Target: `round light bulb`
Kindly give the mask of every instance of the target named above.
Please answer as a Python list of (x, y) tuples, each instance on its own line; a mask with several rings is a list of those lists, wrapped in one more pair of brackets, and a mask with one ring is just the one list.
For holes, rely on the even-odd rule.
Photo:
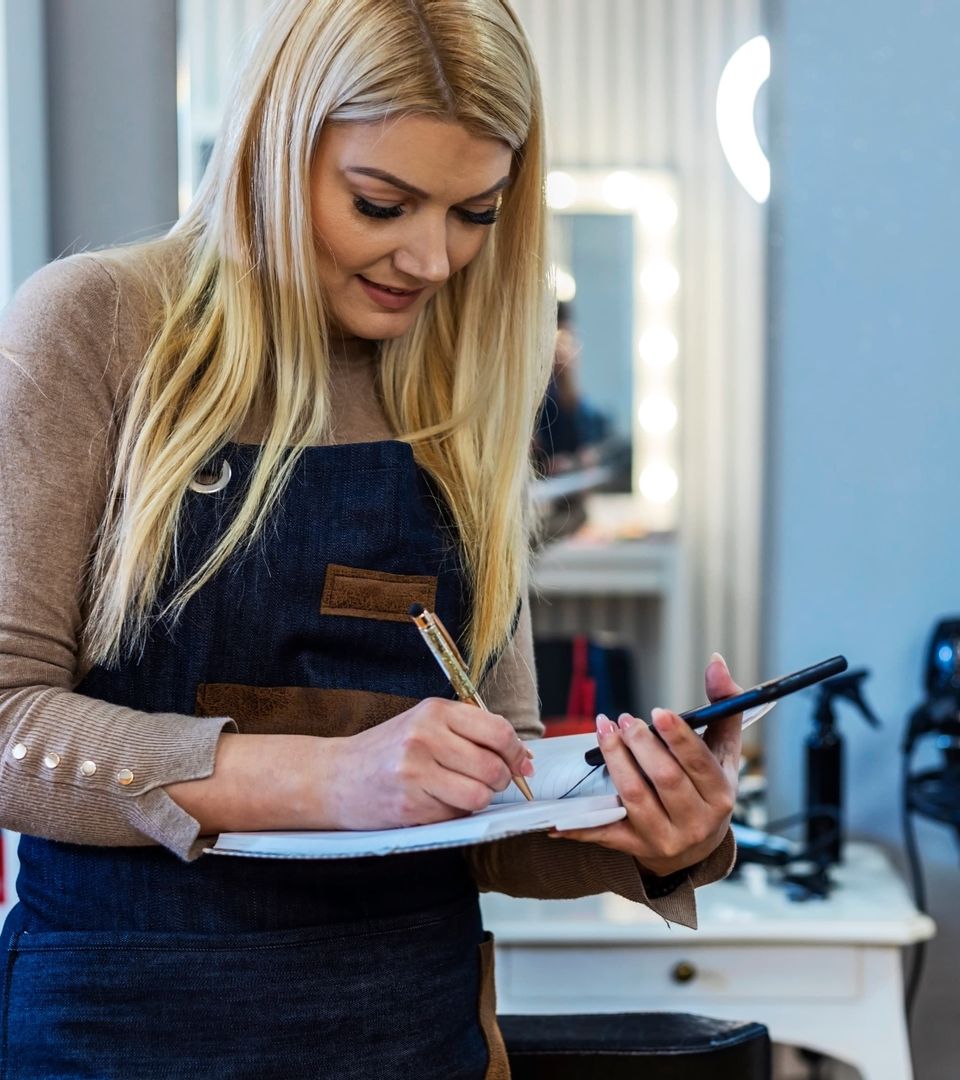
[(602, 186), (603, 196), (609, 204), (618, 209), (626, 210), (636, 207), (641, 198), (641, 184), (638, 177), (628, 172), (622, 171), (616, 171), (609, 174), (604, 180)]
[(561, 267), (554, 265), (552, 272), (552, 281), (557, 300), (561, 302), (571, 302), (576, 296), (576, 280), (570, 272)]
[(640, 208), (640, 217), (644, 228), (653, 233), (664, 233), (676, 224), (679, 212), (677, 204), (670, 196), (663, 194), (658, 194), (650, 197), (643, 202)]
[(648, 263), (640, 273), (640, 286), (644, 293), (655, 302), (665, 302), (675, 295), (679, 287), (679, 272), (673, 264), (663, 259), (655, 259)]
[(648, 465), (642, 470), (639, 480), (639, 487), (642, 495), (653, 503), (667, 503), (676, 495), (678, 488), (678, 478), (676, 472), (670, 467), (664, 463), (656, 462)]
[(677, 357), (679, 349), (678, 341), (674, 334), (665, 328), (656, 327), (646, 330), (638, 341), (638, 349), (641, 357), (648, 366), (654, 369), (662, 369), (668, 367)]
[(676, 426), (678, 415), (677, 406), (671, 399), (663, 395), (651, 395), (641, 401), (638, 410), (638, 417), (642, 429), (649, 434), (654, 435), (666, 434)]

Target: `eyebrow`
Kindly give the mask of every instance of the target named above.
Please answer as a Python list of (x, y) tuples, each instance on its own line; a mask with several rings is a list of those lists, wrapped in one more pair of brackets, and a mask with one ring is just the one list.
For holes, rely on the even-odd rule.
[[(344, 171), (360, 174), (384, 181), (419, 198), (428, 199), (429, 194), (388, 172), (374, 168), (357, 166), (348, 166)], [(483, 192), (461, 201), (467, 203), (477, 201), (495, 194), (505, 189), (511, 182), (511, 176), (505, 176), (490, 188)]]

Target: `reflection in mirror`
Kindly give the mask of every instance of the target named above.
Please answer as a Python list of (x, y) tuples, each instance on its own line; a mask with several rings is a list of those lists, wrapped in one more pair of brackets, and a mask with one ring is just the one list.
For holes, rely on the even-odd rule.
[(582, 524), (585, 493), (609, 493), (608, 502), (620, 501), (621, 534), (634, 536), (675, 526), (679, 473), (676, 449), (676, 296), (680, 286), (675, 252), (678, 211), (673, 176), (662, 170), (568, 170), (553, 170), (548, 180), (553, 268), (557, 299), (557, 330), (553, 375), (538, 425), (536, 451), (544, 477), (536, 496), (539, 502), (559, 505), (566, 532)]
[(632, 214), (555, 214), (552, 221), (552, 245), (557, 291), (557, 330), (553, 374), (538, 429), (538, 446), (545, 474), (554, 476), (592, 466), (601, 466), (605, 474), (594, 483), (597, 490), (631, 491), (632, 377), (634, 226)]

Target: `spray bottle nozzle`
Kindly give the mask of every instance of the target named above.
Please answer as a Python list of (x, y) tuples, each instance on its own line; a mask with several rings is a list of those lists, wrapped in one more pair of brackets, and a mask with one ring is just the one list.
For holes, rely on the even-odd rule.
[(862, 668), (824, 680), (818, 687), (818, 698), (815, 712), (818, 723), (832, 726), (834, 720), (833, 703), (837, 700), (846, 700), (855, 706), (867, 722), (876, 727), (880, 727), (882, 723), (864, 699), (862, 691), (862, 683), (869, 674), (869, 669)]

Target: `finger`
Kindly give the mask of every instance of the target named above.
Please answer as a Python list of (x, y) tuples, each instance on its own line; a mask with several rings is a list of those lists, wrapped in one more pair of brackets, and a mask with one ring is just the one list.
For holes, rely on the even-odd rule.
[(642, 820), (651, 832), (658, 832), (669, 825), (669, 818), (655, 790), (643, 773), (634, 752), (624, 743), (624, 734), (603, 715), (597, 719), (598, 739), (609, 775), (631, 819)]
[[(652, 721), (666, 748), (683, 771), (702, 801), (712, 804), (725, 802), (729, 798), (730, 781), (712, 747), (706, 743), (677, 714), (661, 709), (653, 709)], [(734, 722), (733, 727), (739, 731), (739, 724)]]
[(708, 700), (712, 702), (725, 699), (741, 692), (742, 688), (733, 680), (725, 661), (719, 653), (713, 653), (705, 671), (705, 686)]
[(703, 742), (711, 751), (729, 779), (735, 783), (739, 772), (742, 741), (742, 719), (740, 714), (709, 723), (703, 737)]
[(478, 812), (489, 806), (493, 791), (480, 781), (451, 770), (436, 765), (428, 774), (422, 786), (424, 791), (438, 801), (462, 814)]
[(550, 831), (549, 836), (555, 838), (571, 839), (579, 842), (590, 843), (612, 848), (616, 850), (626, 851), (637, 845), (637, 837), (631, 826), (622, 821), (590, 828), (568, 829), (555, 829)]
[(513, 774), (532, 775), (533, 769), (524, 770), (524, 764), (532, 761), (532, 756), (508, 720), (502, 716), (479, 709), (475, 706), (460, 703), (462, 707), (449, 713), (449, 728), (458, 735), (499, 755)]
[[(708, 723), (703, 739), (718, 759), (727, 774), (738, 775), (742, 734), (742, 712), (732, 717)], [(726, 663), (722, 656), (715, 652), (712, 656), (705, 673), (706, 694), (711, 702), (725, 699), (741, 692), (741, 688), (732, 678)]]
[(417, 805), (414, 817), (409, 824), (427, 824), (464, 816), (468, 813), (465, 809), (452, 805), (421, 788), (417, 801)]
[[(499, 754), (453, 732), (448, 732), (446, 737), (436, 749), (435, 760), (441, 766), (484, 784), (491, 792), (504, 790), (511, 782), (511, 769)], [(530, 768), (529, 764), (525, 763), (521, 768)]]
[[(622, 715), (619, 720), (623, 741), (634, 757), (640, 769), (654, 789), (667, 817), (672, 824), (679, 825), (690, 820), (703, 812), (704, 800), (682, 763), (673, 753), (664, 738), (641, 721), (627, 715)], [(684, 722), (680, 721), (670, 729), (675, 730)], [(701, 751), (709, 756), (704, 746)], [(665, 710), (657, 710), (659, 716)], [(714, 768), (719, 769), (714, 762)]]

